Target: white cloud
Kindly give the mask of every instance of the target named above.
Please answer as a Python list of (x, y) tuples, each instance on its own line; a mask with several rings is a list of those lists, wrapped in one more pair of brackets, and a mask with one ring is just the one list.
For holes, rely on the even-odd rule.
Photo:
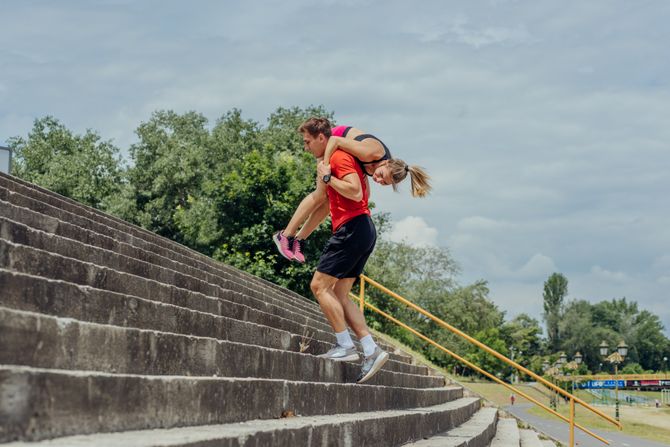
[(628, 281), (630, 278), (623, 272), (615, 272), (607, 270), (597, 265), (592, 267), (591, 273), (597, 280), (606, 281), (610, 281), (620, 283)]
[(391, 229), (386, 237), (391, 241), (396, 242), (404, 242), (414, 246), (437, 246), (438, 231), (434, 228), (429, 226), (422, 217), (407, 216), (407, 217), (393, 224)]
[(537, 253), (530, 258), (527, 263), (516, 272), (517, 277), (527, 279), (545, 279), (553, 273), (558, 271), (558, 269), (551, 258), (539, 253)]

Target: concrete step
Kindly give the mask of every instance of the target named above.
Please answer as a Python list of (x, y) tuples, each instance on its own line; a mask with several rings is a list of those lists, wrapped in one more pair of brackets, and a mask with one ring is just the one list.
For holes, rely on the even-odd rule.
[(479, 402), (472, 398), (462, 398), (451, 402), (430, 407), (326, 416), (293, 417), (271, 420), (257, 420), (238, 423), (167, 429), (132, 431), (59, 438), (45, 442), (27, 443), (20, 442), (8, 444), (8, 447), (31, 446), (74, 447), (81, 446), (114, 447), (120, 446), (129, 447), (184, 447), (188, 446), (213, 447), (266, 446), (319, 446), (332, 445), (378, 447), (397, 446), (421, 437), (452, 428), (468, 418), (479, 406)]
[(499, 418), (495, 435), (489, 447), (520, 447), (520, 434), (516, 419), (512, 418)]
[[(327, 361), (314, 356), (207, 338), (89, 323), (28, 312), (12, 310), (0, 307), (0, 337), (5, 348), (0, 351), (0, 363), (54, 369), (84, 370), (128, 374), (236, 377), (249, 377), (317, 382), (354, 383), (360, 370), (360, 362), (350, 363)], [(444, 379), (435, 376), (407, 374), (381, 370), (368, 384), (412, 388), (435, 388), (444, 386)]]
[(520, 447), (543, 447), (542, 443), (539, 438), (538, 434), (534, 430), (526, 429), (519, 430), (520, 434)]
[(42, 188), (19, 179), (0, 173), (0, 199), (5, 200), (73, 224), (78, 227), (96, 232), (102, 235), (110, 235), (115, 239), (139, 246), (167, 258), (229, 279), (256, 290), (271, 290), (281, 295), (288, 301), (292, 301), (294, 305), (314, 310), (318, 308), (317, 304), (286, 289), (229, 266), (217, 262), (193, 250), (143, 229), (127, 223), (117, 218), (81, 204)]
[[(87, 322), (205, 337), (290, 351), (311, 354), (319, 354), (331, 348), (333, 344), (305, 338), (301, 336), (262, 325), (244, 321), (245, 314), (239, 319), (219, 316), (231, 306), (212, 306), (211, 312), (195, 311), (170, 304), (151, 301), (107, 291), (85, 287), (61, 281), (52, 280), (0, 269), (0, 304), (9, 308)], [(427, 367), (408, 364), (391, 359), (385, 366), (386, 370), (426, 376)]]
[(302, 382), (270, 379), (132, 375), (103, 373), (86, 371), (67, 371), (14, 366), (0, 366), (0, 388), (3, 394), (3, 404), (0, 408), (0, 442), (19, 440), (33, 441), (69, 435), (186, 426), (219, 424), (261, 419), (275, 419), (288, 412), (296, 415), (307, 416), (394, 410), (433, 406), (463, 397), (461, 387), (444, 387), (436, 389), (424, 389), (345, 384)]
[[(293, 332), (293, 346), (297, 348), (304, 332), (309, 331), (313, 341), (315, 349), (319, 347), (318, 353), (327, 351), (334, 341), (333, 334), (310, 327), (308, 323), (300, 324), (287, 318), (280, 318), (270, 313), (260, 313), (250, 308), (241, 308), (225, 299), (231, 295), (230, 291), (220, 290), (218, 299), (177, 287), (166, 285), (134, 275), (119, 272), (23, 245), (18, 245), (0, 238), (0, 267), (35, 276), (70, 282), (100, 290), (106, 290), (136, 298), (175, 304), (181, 307), (187, 306), (205, 312), (221, 315), (241, 314), (249, 320), (256, 321), (268, 327), (257, 333), (273, 336), (272, 345), (262, 342), (264, 346), (288, 349), (287, 344), (277, 345), (279, 334), (269, 329)], [(257, 336), (256, 331), (241, 327), (236, 336), (248, 338), (234, 340), (259, 345), (249, 339)], [(399, 361), (405, 360), (406, 356), (399, 356), (392, 352), (392, 359)], [(229, 322), (231, 326), (237, 327), (241, 325)], [(98, 308), (102, 313), (107, 311), (103, 308)], [(285, 343), (287, 335), (281, 335)]]
[(455, 426), (447, 431), (422, 440), (406, 444), (406, 446), (419, 447), (484, 447), (488, 446), (496, 431), (497, 409), (488, 407), (486, 408), (481, 408), (468, 420), (461, 424)]
[[(61, 228), (69, 225), (59, 221), (45, 224), (42, 216), (24, 208), (16, 207), (0, 201), (0, 211), (5, 211), (14, 218), (21, 219), (25, 224), (13, 221), (6, 217), (0, 219), (0, 235), (4, 240), (22, 244), (107, 268), (169, 285), (176, 285), (183, 289), (225, 299), (234, 303), (250, 306), (270, 314), (285, 318), (282, 328), (295, 333), (301, 331), (295, 327), (307, 325), (320, 330), (332, 337), (332, 331), (320, 312), (318, 317), (310, 313), (305, 314), (301, 309), (287, 306), (279, 299), (267, 296), (261, 299), (252, 297), (242, 293), (235, 283), (204, 273), (196, 269), (189, 269), (175, 262), (146, 252), (126, 244), (120, 244), (108, 237), (109, 243), (100, 243), (107, 237), (96, 234), (80, 237), (85, 243), (72, 239), (73, 235), (81, 235), (85, 232), (77, 228), (71, 228), (67, 236), (58, 236), (48, 232), (54, 228)], [(410, 357), (390, 346), (379, 343), (395, 355), (398, 360), (412, 361)], [(106, 248), (96, 248), (87, 243), (94, 243), (128, 253), (128, 255), (119, 254)], [(164, 267), (140, 260), (141, 257), (170, 267)], [(191, 274), (206, 278), (205, 280), (183, 273), (186, 269)], [(237, 291), (224, 289), (225, 285), (237, 288)], [(29, 225), (35, 225), (42, 229), (35, 229)], [(223, 286), (216, 285), (223, 282)]]
[(541, 440), (542, 446), (543, 447), (557, 447), (557, 444), (554, 442), (550, 440)]
[(218, 287), (239, 292), (250, 298), (265, 303), (269, 302), (315, 320), (321, 324), (328, 325), (318, 308), (312, 306), (308, 309), (287, 302), (272, 289), (265, 289), (260, 294), (240, 283), (229, 278), (223, 278), (163, 257), (154, 253), (113, 239), (108, 236), (81, 229), (53, 218), (46, 221), (45, 217), (28, 209), (14, 206), (0, 200), (0, 214), (3, 218), (2, 234), (4, 239), (43, 249), (84, 261), (130, 273), (138, 272), (153, 279), (163, 276), (175, 281), (192, 290), (211, 294), (210, 289)]

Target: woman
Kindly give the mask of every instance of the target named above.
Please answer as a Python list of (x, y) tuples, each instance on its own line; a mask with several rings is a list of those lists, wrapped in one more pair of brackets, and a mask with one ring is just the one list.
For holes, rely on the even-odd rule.
[[(324, 118), (310, 118), (301, 125), (298, 130), (301, 134), (309, 133), (313, 138), (323, 134), (327, 141), (323, 159), (319, 163), (329, 164), (330, 158), (337, 149), (345, 151), (357, 158), (364, 173), (380, 185), (392, 185), (397, 192), (397, 184), (405, 179), (409, 173), (411, 180), (411, 192), (413, 197), (424, 197), (430, 190), (429, 177), (422, 168), (408, 165), (402, 160), (392, 158), (390, 152), (384, 143), (376, 137), (349, 126), (339, 126), (332, 128), (329, 121)], [(302, 247), (305, 240), (329, 214), (328, 202), (326, 194), (327, 185), (317, 177), (316, 189), (302, 200), (285, 229), (273, 235), (273, 239), (280, 253), (287, 259), (304, 262)]]

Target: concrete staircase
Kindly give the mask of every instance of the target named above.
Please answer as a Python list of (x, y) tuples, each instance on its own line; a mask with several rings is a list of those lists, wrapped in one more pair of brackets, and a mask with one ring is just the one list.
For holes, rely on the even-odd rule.
[[(359, 365), (326, 361), (314, 356), (332, 347), (334, 335), (315, 303), (285, 289), (222, 264), (171, 241), (23, 181), (0, 173), (0, 442), (8, 445), (93, 446), (215, 446), (315, 445), (352, 446), (436, 445), (489, 446), (497, 431), (497, 410), (483, 407), (479, 398), (467, 396), (461, 387), (445, 385), (445, 379), (424, 366), (413, 364), (411, 356), (385, 345), (392, 355), (382, 371), (365, 385), (353, 384)], [(518, 436), (516, 442), (496, 445), (521, 446)]]

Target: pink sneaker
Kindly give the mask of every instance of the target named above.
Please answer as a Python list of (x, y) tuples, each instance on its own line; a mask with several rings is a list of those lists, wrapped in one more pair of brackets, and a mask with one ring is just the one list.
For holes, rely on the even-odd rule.
[(284, 236), (283, 231), (274, 234), (272, 238), (280, 253), (284, 257), (289, 260), (293, 260), (293, 251), (290, 249), (293, 244), (293, 238)]
[(304, 240), (297, 239), (293, 239), (293, 245), (292, 249), (293, 259), (300, 263), (304, 263), (305, 262), (305, 258), (303, 253), (302, 252), (302, 245), (304, 242)]

